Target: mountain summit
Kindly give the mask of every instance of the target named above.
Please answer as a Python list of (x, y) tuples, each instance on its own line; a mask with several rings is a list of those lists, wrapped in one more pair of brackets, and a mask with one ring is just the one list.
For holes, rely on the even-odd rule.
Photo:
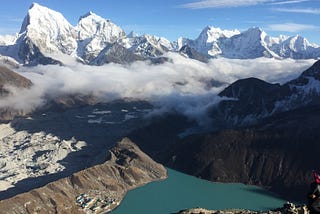
[(118, 26), (110, 21), (103, 18), (97, 15), (92, 12), (90, 12), (80, 17), (78, 24), (76, 28), (78, 35), (77, 39), (78, 41), (78, 46), (77, 55), (81, 58), (86, 62), (90, 63), (90, 61), (94, 60), (105, 47), (112, 43), (115, 43), (126, 35), (123, 29)]
[(19, 37), (24, 40), (28, 40), (38, 47), (42, 52), (52, 53), (60, 51), (66, 54), (72, 54), (76, 48), (77, 44), (76, 39), (76, 32), (73, 26), (64, 18), (62, 14), (42, 6), (36, 3), (33, 3), (24, 19), (20, 32), (21, 36)]
[[(146, 60), (160, 57), (167, 52), (177, 52), (186, 57), (190, 55), (180, 52), (181, 48), (191, 48), (199, 59), (220, 57), (242, 59), (252, 59), (262, 57), (274, 58), (281, 59), (285, 58), (302, 59), (316, 59), (320, 57), (320, 46), (311, 43), (306, 39), (300, 36), (287, 37), (289, 36), (272, 37), (268, 36), (262, 29), (255, 27), (242, 32), (235, 30), (223, 30), (219, 28), (208, 26), (203, 29), (198, 37), (194, 40), (186, 38), (180, 38), (173, 43), (165, 38), (146, 34), (139, 36), (134, 33), (127, 35), (122, 28), (108, 20), (97, 15), (91, 11), (80, 17), (77, 26), (72, 26), (60, 13), (33, 2), (23, 22), (19, 33), (14, 42), (1, 41), (0, 55), (11, 57), (21, 64), (26, 65), (49, 64), (60, 63), (61, 55), (69, 55), (86, 64), (96, 64), (97, 61), (109, 63), (110, 61), (101, 60), (101, 56), (104, 55), (106, 48), (112, 47), (119, 47), (121, 59), (117, 59), (114, 55), (112, 58), (114, 63), (130, 63), (133, 59)], [(130, 56), (129, 61), (122, 57)]]

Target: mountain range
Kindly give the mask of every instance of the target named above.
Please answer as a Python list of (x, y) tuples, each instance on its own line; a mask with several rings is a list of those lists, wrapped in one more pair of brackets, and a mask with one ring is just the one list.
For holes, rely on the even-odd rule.
[(285, 58), (302, 59), (316, 59), (320, 57), (320, 46), (315, 44), (311, 44), (307, 39), (300, 36), (290, 36), (271, 37), (258, 27), (254, 27), (242, 32), (235, 30), (231, 31), (213, 27), (205, 27), (200, 34), (195, 40), (180, 37), (177, 41), (172, 42), (165, 38), (146, 34), (139, 36), (132, 32), (128, 34), (120, 27), (109, 20), (103, 18), (91, 12), (81, 16), (76, 26), (72, 26), (60, 13), (35, 3), (33, 3), (23, 21), (20, 32), (14, 36), (0, 36), (0, 51), (1, 59), (23, 65), (52, 64), (61, 64), (61, 57), (67, 55), (72, 57), (85, 64), (96, 65), (100, 65), (112, 62), (125, 64), (138, 60), (153, 60), (158, 63), (157, 58), (161, 57), (169, 51), (178, 52), (189, 58), (195, 59), (206, 62), (207, 59), (219, 57), (242, 59), (252, 59), (261, 57), (265, 57), (281, 59)]

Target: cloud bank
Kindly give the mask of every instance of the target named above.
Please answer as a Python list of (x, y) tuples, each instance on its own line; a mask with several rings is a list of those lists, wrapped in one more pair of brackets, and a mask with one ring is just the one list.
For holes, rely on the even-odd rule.
[(28, 112), (40, 107), (51, 99), (55, 99), (62, 96), (75, 94), (86, 95), (94, 95), (100, 102), (107, 102), (121, 98), (129, 98), (149, 101), (154, 105), (156, 109), (163, 111), (178, 111), (193, 118), (197, 118), (204, 115), (207, 107), (219, 101), (217, 94), (229, 84), (241, 78), (256, 77), (274, 83), (276, 82), (283, 83), (298, 76), (303, 71), (314, 63), (314, 60), (280, 60), (263, 58), (250, 60), (228, 59), (213, 59), (207, 64), (195, 60), (187, 59), (180, 55), (175, 53), (170, 53), (166, 56), (173, 60), (156, 66), (146, 62), (136, 62), (130, 65), (109, 64), (102, 66), (90, 66), (77, 63), (69, 60), (66, 66), (49, 65), (26, 68), (27, 67), (20, 68), (18, 72), (33, 82), (34, 86), (30, 89), (18, 89), (10, 88), (12, 95), (4, 99), (0, 99), (0, 107), (9, 107)]

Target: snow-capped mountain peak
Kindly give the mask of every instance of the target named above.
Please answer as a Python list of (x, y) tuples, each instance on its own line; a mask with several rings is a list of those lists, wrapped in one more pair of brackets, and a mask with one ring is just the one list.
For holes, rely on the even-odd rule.
[(178, 45), (178, 49), (185, 45), (189, 45), (188, 46), (209, 57), (213, 57), (221, 54), (224, 51), (220, 48), (220, 44), (221, 40), (227, 39), (233, 36), (240, 34), (241, 33), (237, 30), (224, 30), (212, 26), (208, 26), (203, 29), (199, 35), (196, 40), (185, 39), (179, 38), (177, 43)]
[(76, 27), (78, 34), (78, 38), (79, 44), (77, 52), (79, 56), (88, 62), (97, 57), (102, 50), (108, 45), (117, 41), (125, 37), (126, 35), (123, 29), (118, 26), (110, 21), (99, 16), (92, 12), (88, 12), (88, 13), (80, 17), (78, 24)]
[(153, 35), (145, 34), (144, 36), (148, 42), (154, 45), (155, 46), (164, 46), (162, 47), (169, 49), (167, 50), (172, 50), (172, 43), (167, 39), (163, 37), (158, 37)]
[(264, 31), (259, 27), (253, 27), (241, 33), (241, 37), (246, 39), (244, 39), (247, 43), (252, 45), (252, 43), (256, 44), (257, 45), (261, 45), (266, 48), (268, 46), (267, 41), (267, 37), (268, 37), (265, 31)]
[(24, 19), (20, 32), (20, 34), (25, 34), (23, 38), (29, 40), (35, 45), (42, 51), (49, 53), (62, 52), (62, 53), (71, 54), (76, 49), (77, 43), (75, 39), (76, 34), (73, 26), (65, 19), (61, 13), (55, 11), (40, 5), (36, 3), (33, 3), (28, 11), (27, 15)]
[(241, 59), (265, 57), (278, 57), (275, 53), (268, 49), (267, 39), (267, 35), (261, 28), (257, 27), (253, 27), (241, 33), (220, 41), (220, 46), (222, 49), (222, 56), (229, 58), (239, 58)]
[(132, 38), (140, 36), (136, 33), (137, 32), (132, 31), (128, 34), (127, 33), (127, 38)]
[(101, 37), (104, 41), (105, 42), (113, 42), (120, 38), (125, 36), (126, 35), (124, 31), (118, 26), (110, 21), (99, 16), (92, 12), (88, 12), (88, 13), (81, 17), (79, 20), (77, 27), (79, 34), (78, 33), (79, 37), (80, 40), (84, 40), (88, 38), (92, 38), (93, 36), (97, 36)]
[(279, 55), (280, 57), (285, 58), (303, 59), (314, 58), (314, 59), (319, 58), (320, 48), (320, 46), (313, 44), (312, 44), (305, 38), (301, 36), (297, 35), (295, 36), (287, 37), (283, 37), (279, 39), (275, 42), (271, 43), (268, 44), (269, 49), (273, 51)]
[(293, 50), (296, 51), (300, 50), (304, 50), (309, 46), (311, 45), (307, 40), (299, 35), (297, 35), (295, 36), (290, 38), (290, 40), (288, 42), (289, 47)]
[[(80, 17), (78, 21), (78, 23), (81, 19), (86, 18), (93, 15), (93, 16), (97, 16), (94, 12), (90, 11), (85, 14), (81, 16)], [(101, 18), (100, 15), (99, 18)]]
[(238, 30), (221, 30), (220, 28), (216, 28), (212, 26), (206, 26), (202, 31), (199, 36), (196, 40), (209, 43), (213, 42), (217, 42), (218, 39), (222, 37), (229, 38), (240, 33)]
[[(22, 33), (36, 27), (46, 27), (46, 30), (49, 30), (50, 26), (55, 28), (50, 30), (52, 30), (66, 28), (73, 28), (71, 24), (65, 19), (61, 13), (55, 11), (40, 5), (36, 3), (33, 3), (28, 11), (27, 16), (25, 17), (21, 28), (20, 33)], [(42, 29), (38, 29), (36, 30), (40, 30)]]
[(241, 33), (244, 35), (248, 35), (252, 37), (264, 38), (266, 35), (266, 33), (259, 27), (252, 27), (247, 30)]

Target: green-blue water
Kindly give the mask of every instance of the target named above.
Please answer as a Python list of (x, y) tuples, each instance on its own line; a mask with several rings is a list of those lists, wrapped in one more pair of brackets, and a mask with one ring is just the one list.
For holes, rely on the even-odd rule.
[(118, 208), (111, 213), (114, 214), (122, 214), (137, 213), (141, 214), (145, 213), (162, 214), (168, 214), (176, 212), (183, 209), (199, 207), (211, 209), (242, 208), (256, 210), (265, 210), (280, 207), (286, 202), (278, 198), (273, 194), (259, 187), (240, 184), (228, 184), (214, 183), (203, 180), (169, 169), (168, 170), (168, 178), (163, 181), (150, 183), (144, 186), (128, 192), (128, 193)]

